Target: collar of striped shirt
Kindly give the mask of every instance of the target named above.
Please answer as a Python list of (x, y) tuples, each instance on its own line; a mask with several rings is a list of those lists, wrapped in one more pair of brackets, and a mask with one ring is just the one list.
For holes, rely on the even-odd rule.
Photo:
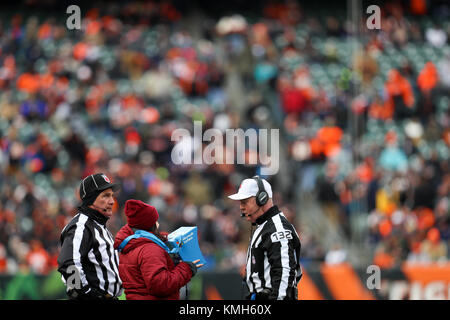
[(108, 220), (108, 217), (107, 217), (101, 213), (96, 210), (93, 209), (85, 206), (81, 206), (77, 208), (79, 209), (79, 210), (94, 220), (103, 225), (105, 225)]
[(280, 211), (276, 205), (275, 205), (272, 207), (262, 215), (256, 219), (256, 224), (260, 225), (280, 212)]

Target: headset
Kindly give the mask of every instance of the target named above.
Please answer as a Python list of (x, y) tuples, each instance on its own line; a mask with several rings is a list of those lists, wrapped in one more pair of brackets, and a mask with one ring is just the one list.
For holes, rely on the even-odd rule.
[(263, 183), (260, 177), (258, 176), (254, 176), (253, 178), (257, 183), (258, 187), (258, 191), (256, 195), (255, 196), (255, 200), (258, 207), (258, 209), (254, 211), (254, 212), (250, 214), (246, 214), (242, 212), (241, 211), (241, 216), (242, 218), (247, 217), (249, 217), (256, 213), (259, 209), (267, 203), (269, 198), (268, 194), (265, 190)]
[(252, 178), (256, 180), (258, 187), (258, 192), (255, 197), (256, 203), (259, 207), (261, 207), (265, 205), (268, 201), (269, 197), (268, 194), (265, 190), (262, 179), (258, 176), (257, 175)]

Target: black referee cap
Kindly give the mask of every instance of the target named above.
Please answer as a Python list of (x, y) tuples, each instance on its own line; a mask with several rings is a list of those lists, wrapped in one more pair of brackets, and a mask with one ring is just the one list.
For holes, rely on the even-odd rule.
[(114, 191), (120, 190), (120, 185), (117, 183), (111, 183), (110, 179), (106, 175), (102, 173), (98, 173), (96, 174), (90, 175), (84, 178), (81, 183), (79, 190), (80, 197), (84, 205), (88, 205), (92, 204), (100, 193), (105, 190), (110, 188)]

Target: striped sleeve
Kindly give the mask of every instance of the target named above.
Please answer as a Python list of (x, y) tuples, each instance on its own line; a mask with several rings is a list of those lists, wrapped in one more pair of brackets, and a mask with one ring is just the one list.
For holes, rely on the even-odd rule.
[(63, 231), (61, 237), (61, 251), (58, 257), (58, 270), (62, 275), (62, 279), (68, 287), (73, 286), (81, 288), (88, 285), (85, 271), (82, 265), (82, 259), (87, 256), (90, 249), (91, 237), (89, 230), (86, 226), (87, 216), (79, 214)]
[(273, 216), (273, 224), (270, 232), (267, 232), (264, 241), (264, 246), (267, 251), (267, 258), (270, 265), (270, 275), (272, 292), (270, 299), (282, 300), (286, 297), (288, 288), (292, 287), (296, 280), (296, 270), (297, 264), (294, 243), (294, 236), (291, 229), (286, 224), (286, 222), (282, 220), (280, 215)]

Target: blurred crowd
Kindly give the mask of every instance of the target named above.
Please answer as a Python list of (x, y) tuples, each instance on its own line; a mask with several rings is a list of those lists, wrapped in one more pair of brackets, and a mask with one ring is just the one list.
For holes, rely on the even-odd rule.
[[(449, 5), (438, 1), (432, 7), (427, 1), (410, 1), (406, 7), (392, 2), (383, 7), (382, 29), (354, 34), (344, 10), (342, 18), (331, 11), (326, 17), (310, 12), (295, 1), (266, 1), (249, 19), (243, 14), (229, 14), (217, 18), (200, 11), (188, 14), (169, 2), (137, 1), (82, 8), (81, 30), (68, 30), (64, 20), (51, 14), (5, 13), (0, 25), (0, 273), (14, 273), (22, 269), (44, 274), (55, 268), (61, 230), (74, 214), (80, 202), (77, 192), (81, 179), (92, 172), (103, 172), (120, 185), (114, 215), (107, 224), (114, 235), (124, 223), (123, 206), (127, 198), (139, 199), (155, 206), (160, 213), (161, 229), (171, 231), (182, 225), (198, 225), (202, 249), (209, 263), (204, 267), (217, 270), (238, 269), (244, 265), (250, 226), (240, 218), (238, 205), (225, 197), (235, 191), (242, 179), (260, 173), (258, 165), (218, 164), (175, 165), (172, 160), (172, 132), (179, 127), (193, 131), (193, 121), (203, 121), (203, 131), (209, 128), (281, 128), (281, 138), (287, 145), (278, 157), (286, 160), (289, 179), (287, 189), (279, 175), (265, 177), (272, 183), (276, 204), (297, 227), (302, 241), (302, 259), (322, 261), (337, 248), (322, 248), (317, 234), (312, 234), (298, 217), (297, 196), (302, 192), (313, 192), (333, 223), (343, 227), (348, 238), (353, 239), (353, 217), (362, 213), (367, 231), (360, 240), (374, 248), (373, 262), (387, 268), (398, 266), (403, 261), (419, 262), (445, 261), (449, 258), (450, 180), (449, 168), (450, 124), (450, 26), (433, 23), (448, 20)], [(349, 46), (350, 36), (357, 36), (362, 46)], [(429, 47), (432, 55), (415, 47)], [(192, 152), (201, 146), (191, 142)], [(428, 24), (421, 23), (424, 17), (431, 17)]]
[[(284, 100), (285, 126), (293, 137), (291, 156), (309, 165), (299, 174), (303, 191), (315, 191), (324, 210), (333, 222), (340, 226), (349, 240), (359, 242), (360, 247), (372, 249), (371, 262), (383, 268), (399, 267), (403, 262), (416, 263), (447, 262), (450, 256), (449, 160), (450, 154), (450, 84), (448, 73), (450, 66), (450, 25), (436, 21), (448, 21), (449, 6), (441, 3), (432, 9), (421, 1), (410, 1), (407, 6), (389, 2), (381, 9), (383, 13), (380, 33), (362, 30), (360, 34), (361, 43), (357, 46), (351, 62), (356, 74), (350, 75), (343, 69), (336, 82), (335, 90), (310, 94), (316, 88), (307, 85), (308, 92), (301, 93), (303, 86), (295, 93), (304, 100)], [(348, 260), (348, 252), (339, 243), (325, 252), (316, 250), (329, 264)], [(309, 62), (320, 61), (326, 65), (331, 59), (342, 63), (346, 58), (334, 48), (312, 56)], [(307, 125), (316, 121), (318, 126)], [(327, 52), (336, 52), (328, 57)], [(343, 29), (337, 35), (342, 37)], [(425, 14), (432, 19), (424, 19)]]

